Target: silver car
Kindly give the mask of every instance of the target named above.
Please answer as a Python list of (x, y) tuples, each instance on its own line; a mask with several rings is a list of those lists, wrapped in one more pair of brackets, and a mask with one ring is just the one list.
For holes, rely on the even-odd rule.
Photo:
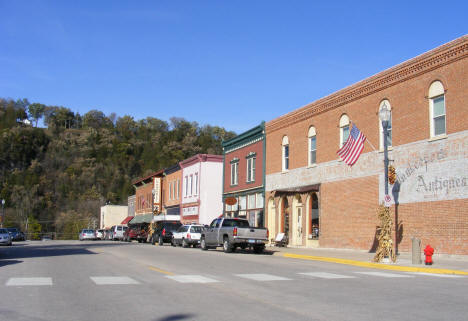
[(79, 236), (79, 240), (81, 241), (86, 240), (94, 240), (95, 238), (95, 233), (93, 229), (84, 229), (80, 232)]
[(10, 234), (7, 229), (3, 228), (0, 228), (0, 244), (11, 246), (12, 244), (12, 238)]

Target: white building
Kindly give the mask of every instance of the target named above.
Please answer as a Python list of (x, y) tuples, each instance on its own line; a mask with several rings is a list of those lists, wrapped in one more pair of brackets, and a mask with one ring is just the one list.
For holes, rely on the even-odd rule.
[(100, 224), (100, 229), (109, 228), (115, 225), (121, 224), (121, 223), (128, 215), (128, 206), (112, 205), (106, 205), (101, 207)]
[(222, 195), (223, 156), (219, 155), (203, 154), (198, 154), (179, 163), (182, 170), (182, 190), (181, 223), (191, 223), (208, 224), (215, 218), (221, 215), (223, 210)]

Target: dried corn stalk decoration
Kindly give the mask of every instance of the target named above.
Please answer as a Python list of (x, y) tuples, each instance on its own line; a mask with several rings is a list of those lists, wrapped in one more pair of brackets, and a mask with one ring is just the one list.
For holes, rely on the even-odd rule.
[(396, 171), (394, 166), (392, 165), (390, 165), (388, 169), (388, 178), (389, 182), (391, 185), (395, 184), (396, 180)]
[(393, 249), (393, 242), (391, 234), (393, 223), (390, 214), (389, 208), (382, 205), (380, 205), (377, 213), (380, 220), (380, 226), (377, 228), (378, 232), (378, 240), (379, 244), (374, 258), (374, 262), (380, 262), (385, 257), (391, 258), (392, 262), (396, 262), (396, 257), (395, 253)]

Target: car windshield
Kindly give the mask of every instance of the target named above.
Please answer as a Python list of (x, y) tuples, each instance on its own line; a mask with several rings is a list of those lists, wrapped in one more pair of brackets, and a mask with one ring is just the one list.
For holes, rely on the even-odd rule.
[(18, 231), (17, 228), (8, 228), (6, 229), (10, 232), (17, 232)]
[(202, 231), (202, 227), (200, 226), (192, 226), (190, 231), (193, 233), (201, 233)]

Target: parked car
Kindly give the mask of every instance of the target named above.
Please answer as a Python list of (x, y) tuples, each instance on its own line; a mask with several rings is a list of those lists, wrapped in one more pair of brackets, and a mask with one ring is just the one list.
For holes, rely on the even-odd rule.
[(124, 236), (124, 232), (128, 227), (124, 225), (115, 225), (117, 226), (113, 226), (111, 230), (111, 236), (112, 240), (123, 240)]
[(22, 232), (17, 228), (7, 228), (7, 229), (10, 234), (12, 238), (12, 241), (25, 241), (25, 236), (23, 232)]
[(99, 229), (95, 231), (95, 239), (99, 239), (100, 240), (104, 239), (104, 231), (103, 229)]
[(159, 221), (155, 223), (154, 231), (151, 238), (151, 243), (154, 245), (157, 241), (160, 246), (164, 245), (164, 243), (171, 243), (172, 239), (172, 236), (173, 232), (177, 230), (182, 224), (178, 221)]
[(112, 228), (104, 230), (104, 240), (112, 240)]
[(12, 244), (12, 238), (10, 234), (6, 228), (0, 228), (0, 244), (11, 246)]
[(201, 237), (200, 244), (201, 250), (207, 250), (212, 247), (223, 246), (224, 252), (229, 253), (235, 251), (237, 247), (245, 248), (252, 247), (255, 253), (261, 253), (265, 248), (265, 244), (268, 240), (268, 231), (266, 228), (250, 227), (248, 220), (236, 218), (218, 218), (213, 220), (210, 226), (204, 228)]
[(94, 240), (95, 238), (95, 233), (93, 229), (84, 229), (80, 232), (79, 236), (79, 240), (81, 241), (86, 240)]
[(133, 240), (137, 240), (140, 244), (142, 242), (146, 243), (147, 241), (148, 231), (144, 226), (140, 225), (131, 225), (125, 230), (123, 240), (129, 242)]
[(202, 230), (203, 230), (203, 225), (183, 225), (173, 233), (172, 240), (171, 244), (174, 246), (179, 245), (183, 247), (189, 247), (191, 244), (194, 248), (199, 244)]

